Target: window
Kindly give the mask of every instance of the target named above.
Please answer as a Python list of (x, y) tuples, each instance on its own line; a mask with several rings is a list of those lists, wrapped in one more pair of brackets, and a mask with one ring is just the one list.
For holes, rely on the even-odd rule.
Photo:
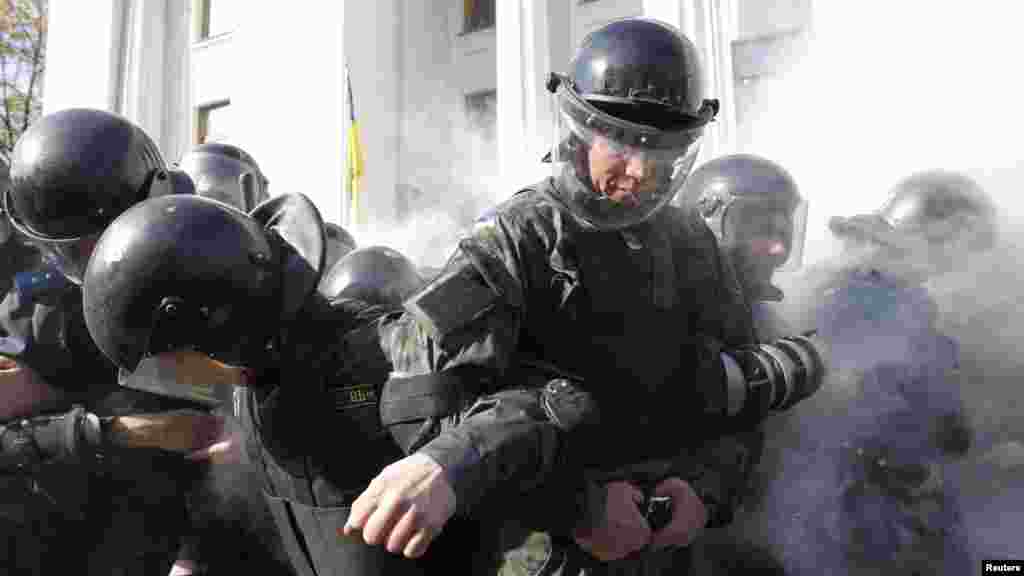
[(496, 15), (496, 0), (463, 0), (464, 4), (464, 10), (463, 33), (469, 33), (494, 27)]
[(196, 38), (200, 41), (226, 34), (234, 30), (236, 23), (237, 8), (236, 0), (196, 0), (196, 27), (197, 31)]
[(465, 95), (465, 106), (467, 121), (470, 129), (478, 133), (484, 140), (493, 142), (496, 136), (496, 129), (497, 97), (496, 90), (486, 90)]
[(194, 138), (194, 144), (222, 141), (228, 137), (228, 118), (230, 101), (222, 101), (201, 106), (196, 111), (196, 128)]

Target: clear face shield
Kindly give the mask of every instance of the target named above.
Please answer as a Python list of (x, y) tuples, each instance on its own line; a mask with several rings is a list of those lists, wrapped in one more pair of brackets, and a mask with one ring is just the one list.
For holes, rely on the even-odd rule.
[(553, 174), (560, 193), (576, 217), (586, 224), (595, 228), (609, 230), (628, 228), (647, 220), (672, 200), (690, 172), (698, 155), (703, 127), (664, 130), (614, 117), (582, 99), (562, 82), (554, 96), (556, 116), (553, 150), (551, 154)]
[(790, 258), (793, 252), (795, 227), (794, 222), (795, 211), (793, 207), (758, 199), (740, 197), (735, 199), (726, 207), (722, 216), (722, 236), (733, 246), (740, 246), (753, 265), (769, 276), (775, 270), (782, 267)]
[(193, 401), (205, 406), (214, 407), (230, 402), (234, 387), (248, 385), (249, 373), (247, 369), (219, 362), (202, 353), (190, 350), (178, 350), (144, 358), (132, 373), (122, 369), (119, 374), (119, 384), (124, 387), (164, 396)]
[(98, 233), (78, 239), (66, 241), (32, 241), (32, 243), (40, 249), (46, 259), (56, 266), (66, 278), (81, 287), (89, 259), (102, 233)]

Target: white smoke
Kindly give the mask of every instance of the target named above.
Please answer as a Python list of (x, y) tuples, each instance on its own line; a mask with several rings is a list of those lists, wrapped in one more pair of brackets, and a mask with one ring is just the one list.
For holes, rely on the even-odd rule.
[(471, 117), (458, 113), (443, 119), (427, 110), (407, 116), (410, 120), (403, 131), (405, 138), (400, 180), (400, 203), (405, 203), (404, 211), (393, 228), (379, 223), (359, 233), (357, 239), (360, 246), (383, 245), (399, 251), (422, 267), (441, 268), (454, 251), (458, 241), (484, 211), (508, 198), (515, 190), (501, 185), (494, 132), (495, 110), (490, 105)]
[(806, 53), (798, 56), (794, 66), (778, 77), (761, 81), (750, 131), (749, 151), (778, 161), (792, 173), (809, 201), (805, 263), (823, 259), (836, 248), (825, 225), (829, 216), (869, 211), (880, 205), (889, 186), (913, 172), (937, 167), (961, 171), (979, 180), (1007, 212), (1020, 213), (1016, 185), (1024, 175), (1021, 147), (1016, 140), (1024, 124), (1024, 116), (1016, 113), (1024, 94), (1015, 51), (1005, 48), (1005, 39), (1015, 37), (1024, 5), (1008, 2), (969, 3), (912, 1), (894, 2), (871, 1), (867, 2), (815, 2), (814, 18)]
[[(1020, 415), (1024, 404), (1024, 362), (1018, 350), (1024, 331), (1024, 286), (1017, 263), (1024, 240), (1017, 231), (1023, 214), (1020, 190), (1024, 179), (1024, 147), (1018, 142), (1024, 123), (1020, 108), (1024, 95), (1017, 50), (1007, 47), (1006, 39), (1018, 37), (1024, 5), (1014, 2), (815, 2), (810, 40), (789, 71), (760, 85), (753, 116), (749, 151), (778, 161), (792, 173), (809, 203), (805, 263), (813, 265), (836, 260), (838, 245), (826, 225), (829, 218), (873, 211), (881, 205), (892, 184), (916, 171), (937, 168), (959, 171), (977, 180), (996, 202), (1000, 216), (1001, 242), (991, 253), (966, 257), (958, 270), (931, 280), (927, 286), (939, 305), (942, 330), (959, 341), (962, 360), (961, 393), (971, 420), (978, 428), (977, 449), (962, 467), (965, 515), (975, 549), (990, 554), (1020, 553), (1024, 511), (1007, 505), (1024, 486), (1024, 458), (1016, 447), (1024, 436)], [(799, 275), (781, 279), (787, 291), (787, 307), (801, 307), (800, 283), (807, 278)], [(1000, 493), (996, 478), (1011, 482)], [(835, 385), (828, 395), (842, 396)], [(1003, 472), (993, 473), (993, 459)]]

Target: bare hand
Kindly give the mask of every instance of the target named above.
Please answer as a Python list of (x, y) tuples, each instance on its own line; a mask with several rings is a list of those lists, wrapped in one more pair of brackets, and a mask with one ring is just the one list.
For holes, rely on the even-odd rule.
[(217, 465), (222, 464), (238, 464), (243, 462), (243, 455), (242, 448), (244, 444), (243, 439), (234, 437), (227, 437), (205, 447), (190, 453), (185, 457), (189, 460), (206, 462)]
[(655, 488), (654, 495), (659, 496), (667, 496), (672, 498), (672, 518), (668, 525), (654, 535), (652, 542), (652, 548), (679, 547), (685, 547), (690, 545), (701, 533), (707, 522), (707, 512), (703, 503), (688, 483), (676, 477), (672, 477), (661, 482)]
[(186, 560), (178, 560), (171, 568), (168, 576), (191, 576), (197, 572), (197, 568), (193, 562)]
[(646, 547), (652, 535), (650, 528), (638, 505), (643, 501), (643, 494), (637, 487), (627, 482), (621, 481), (606, 484), (607, 501), (605, 518), (600, 526), (585, 531), (577, 530), (573, 537), (578, 545), (596, 558), (604, 562), (621, 559)]
[(416, 453), (385, 467), (355, 501), (344, 529), (345, 535), (350, 535), (361, 530), (364, 541), (370, 545), (386, 544), (388, 552), (400, 553), (409, 558), (416, 558), (423, 555), (432, 541), (440, 532), (455, 510), (456, 496), (440, 465), (428, 456)]

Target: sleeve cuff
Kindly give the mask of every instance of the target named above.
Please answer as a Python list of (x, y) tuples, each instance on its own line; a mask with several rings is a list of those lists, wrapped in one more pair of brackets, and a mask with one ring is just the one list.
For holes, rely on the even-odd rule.
[(456, 511), (463, 514), (473, 507), (484, 488), (484, 476), (480, 471), (481, 457), (479, 452), (468, 439), (448, 432), (444, 433), (420, 448), (418, 452), (426, 455), (439, 464), (444, 471), (446, 477), (456, 496)]

